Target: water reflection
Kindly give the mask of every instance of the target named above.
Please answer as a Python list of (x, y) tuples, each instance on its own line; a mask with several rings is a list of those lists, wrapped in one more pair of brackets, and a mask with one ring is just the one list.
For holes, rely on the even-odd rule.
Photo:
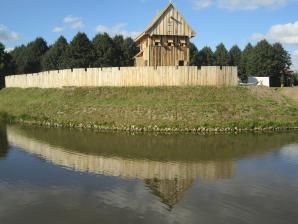
[[(43, 132), (26, 132), (26, 130), (33, 130), (24, 128), (22, 129), (15, 127), (8, 127), (7, 130), (9, 143), (31, 154), (35, 155), (53, 163), (76, 171), (93, 173), (130, 179), (136, 178), (143, 180), (152, 193), (161, 198), (161, 201), (171, 208), (181, 199), (183, 194), (192, 184), (195, 180), (199, 178), (203, 180), (215, 180), (221, 178), (230, 178), (233, 174), (233, 161), (200, 161), (200, 158), (191, 162), (183, 161), (157, 161), (139, 158), (126, 157), (101, 155), (101, 153), (86, 154), (81, 150), (75, 151), (65, 145), (64, 146), (52, 145), (38, 137), (31, 134)], [(69, 135), (68, 140), (71, 142), (77, 138), (74, 134), (73, 138)], [(52, 130), (47, 130), (53, 135)], [(135, 146), (132, 141), (131, 147)], [(85, 143), (89, 142), (84, 139)], [(125, 136), (129, 138), (133, 136)]]
[(0, 124), (0, 159), (3, 158), (5, 158), (8, 152), (8, 144), (6, 130), (6, 126), (5, 124), (1, 124), (1, 121)]
[(161, 201), (171, 209), (182, 199), (184, 194), (196, 180), (209, 181), (232, 178), (235, 172), (235, 160), (246, 157), (260, 155), (277, 150), (282, 146), (297, 140), (296, 133), (257, 135), (252, 134), (241, 136), (228, 135), (222, 136), (198, 136), (186, 135), (170, 136), (138, 135), (134, 136), (122, 133), (113, 134), (85, 132), (56, 129), (33, 128), (14, 126), (7, 126), (7, 135), (9, 144), (18, 147), (26, 152), (60, 166), (77, 171), (119, 177), (126, 179), (139, 179), (143, 181), (151, 193), (159, 197)]
[(288, 145), (282, 148), (282, 149), (279, 154), (281, 155), (281, 157), (289, 162), (294, 164), (298, 164), (298, 152), (297, 145), (295, 144), (291, 144), (289, 145)]

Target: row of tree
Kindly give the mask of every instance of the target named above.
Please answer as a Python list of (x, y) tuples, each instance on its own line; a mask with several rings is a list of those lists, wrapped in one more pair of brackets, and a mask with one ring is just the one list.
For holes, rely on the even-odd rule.
[(121, 35), (118, 35), (112, 38), (106, 33), (96, 35), (91, 42), (85, 33), (78, 33), (69, 44), (62, 35), (52, 46), (48, 46), (46, 42), (43, 38), (38, 38), (34, 41), (16, 48), (8, 54), (10, 58), (5, 63), (9, 67), (3, 74), (7, 75), (12, 74), (34, 73), (42, 71), (67, 69), (70, 68), (105, 67), (132, 66), (134, 63), (133, 58), (138, 51), (136, 44), (131, 38), (125, 38)]
[[(51, 70), (57, 70), (73, 68), (102, 67), (113, 67), (132, 66), (134, 62), (133, 58), (138, 51), (136, 44), (131, 38), (125, 38), (119, 34), (112, 38), (106, 33), (97, 35), (90, 41), (85, 33), (78, 33), (69, 44), (62, 35), (52, 46), (48, 46), (46, 42), (43, 38), (38, 38), (34, 41), (16, 48), (9, 53), (4, 51), (4, 46), (0, 43), (0, 75), (32, 73)], [(214, 53), (209, 46), (199, 50), (194, 44), (190, 44), (190, 64), (198, 66), (209, 66), (213, 65), (222, 66), (238, 66), (239, 76), (244, 80), (249, 76), (271, 76), (280, 77), (283, 72), (289, 70), (291, 63), (291, 59), (289, 54), (280, 43), (269, 44), (266, 40), (262, 40), (254, 46), (248, 44), (243, 51), (236, 45), (228, 51), (222, 43), (217, 46)]]
[(232, 47), (229, 51), (226, 48), (222, 43), (217, 46), (214, 53), (210, 47), (205, 47), (199, 51), (195, 45), (191, 44), (190, 49), (190, 54), (191, 56), (190, 61), (191, 65), (202, 66), (209, 66), (213, 65), (222, 66), (238, 66), (239, 77), (240, 76), (242, 80), (246, 80), (248, 76), (270, 76), (279, 78), (282, 74), (287, 72), (290, 68), (292, 64), (290, 55), (283, 47), (280, 43), (269, 44), (267, 40), (262, 40), (253, 46), (249, 43), (243, 51), (236, 45)]

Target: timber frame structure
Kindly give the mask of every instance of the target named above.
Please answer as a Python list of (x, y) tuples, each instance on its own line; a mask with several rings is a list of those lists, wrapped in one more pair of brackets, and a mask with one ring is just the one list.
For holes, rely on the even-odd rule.
[(188, 66), (190, 61), (189, 60), (190, 56), (189, 49), (189, 40), (196, 35), (196, 34), (175, 7), (173, 3), (169, 3), (169, 4), (152, 22), (136, 39), (136, 43), (139, 45), (140, 51), (135, 57), (135, 66)]

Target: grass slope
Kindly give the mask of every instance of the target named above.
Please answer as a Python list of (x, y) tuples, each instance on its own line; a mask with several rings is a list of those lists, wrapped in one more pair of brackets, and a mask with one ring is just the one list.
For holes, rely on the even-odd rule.
[(133, 125), (140, 127), (157, 126), (161, 128), (170, 127), (187, 128), (210, 127), (236, 127), (245, 128), (279, 126), (298, 126), (298, 103), (276, 91), (268, 88), (246, 87), (161, 87), (159, 88), (77, 88), (55, 89), (4, 89), (0, 91), (0, 111), (2, 115), (14, 120), (39, 121), (48, 121), (52, 123), (67, 124), (76, 124), (127, 127)]

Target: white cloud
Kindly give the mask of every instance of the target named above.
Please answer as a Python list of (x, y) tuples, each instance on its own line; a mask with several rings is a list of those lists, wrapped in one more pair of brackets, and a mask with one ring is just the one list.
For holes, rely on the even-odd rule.
[(71, 15), (67, 16), (66, 16), (63, 21), (65, 24), (69, 25), (71, 29), (79, 29), (84, 27), (84, 22), (83, 24), (82, 18), (78, 17), (75, 17)]
[(219, 5), (221, 8), (225, 8), (235, 10), (239, 9), (246, 10), (253, 10), (261, 8), (277, 8), (281, 7), (285, 5), (290, 1), (288, 0), (249, 0), (251, 1), (245, 0), (219, 0)]
[(257, 40), (263, 39), (265, 38), (276, 42), (280, 42), (284, 44), (298, 45), (298, 21), (297, 21), (293, 23), (281, 24), (273, 25), (266, 34), (256, 33), (254, 33), (251, 37), (252, 39)]
[(64, 31), (66, 29), (80, 29), (84, 27), (84, 25), (83, 21), (81, 17), (77, 17), (70, 15), (63, 17), (63, 23), (66, 25), (62, 26), (57, 26), (52, 29), (52, 32), (56, 33), (60, 33)]
[(297, 0), (193, 0), (194, 6), (194, 8), (199, 9), (206, 8), (211, 6), (215, 6), (215, 7), (227, 9), (232, 10), (255, 10), (261, 8), (278, 8), (286, 5), (291, 2), (295, 1)]
[(298, 50), (294, 50), (296, 51), (293, 51), (291, 55), (292, 57), (293, 67), (292, 68), (294, 71), (298, 71)]
[(52, 31), (52, 32), (56, 33), (60, 33), (63, 32), (64, 29), (61, 27), (54, 27)]
[(194, 1), (194, 7), (197, 9), (202, 9), (207, 8), (213, 4), (213, 0), (198, 0)]
[(134, 38), (138, 36), (139, 32), (133, 31), (128, 31), (126, 30), (127, 24), (125, 23), (121, 23), (117, 24), (115, 26), (109, 27), (102, 25), (98, 25), (96, 28), (96, 32), (99, 33), (105, 33), (105, 32), (112, 36), (119, 35), (123, 35), (125, 37), (130, 37)]
[(296, 50), (292, 52), (292, 54), (294, 57), (298, 57), (298, 50)]
[(0, 41), (9, 41), (16, 40), (20, 39), (20, 35), (17, 33), (8, 29), (6, 26), (2, 25), (0, 25)]
[(258, 33), (254, 33), (251, 35), (251, 39), (259, 41), (259, 40), (266, 39), (266, 36), (264, 34)]
[(5, 52), (10, 52), (14, 50), (14, 48), (5, 48)]

